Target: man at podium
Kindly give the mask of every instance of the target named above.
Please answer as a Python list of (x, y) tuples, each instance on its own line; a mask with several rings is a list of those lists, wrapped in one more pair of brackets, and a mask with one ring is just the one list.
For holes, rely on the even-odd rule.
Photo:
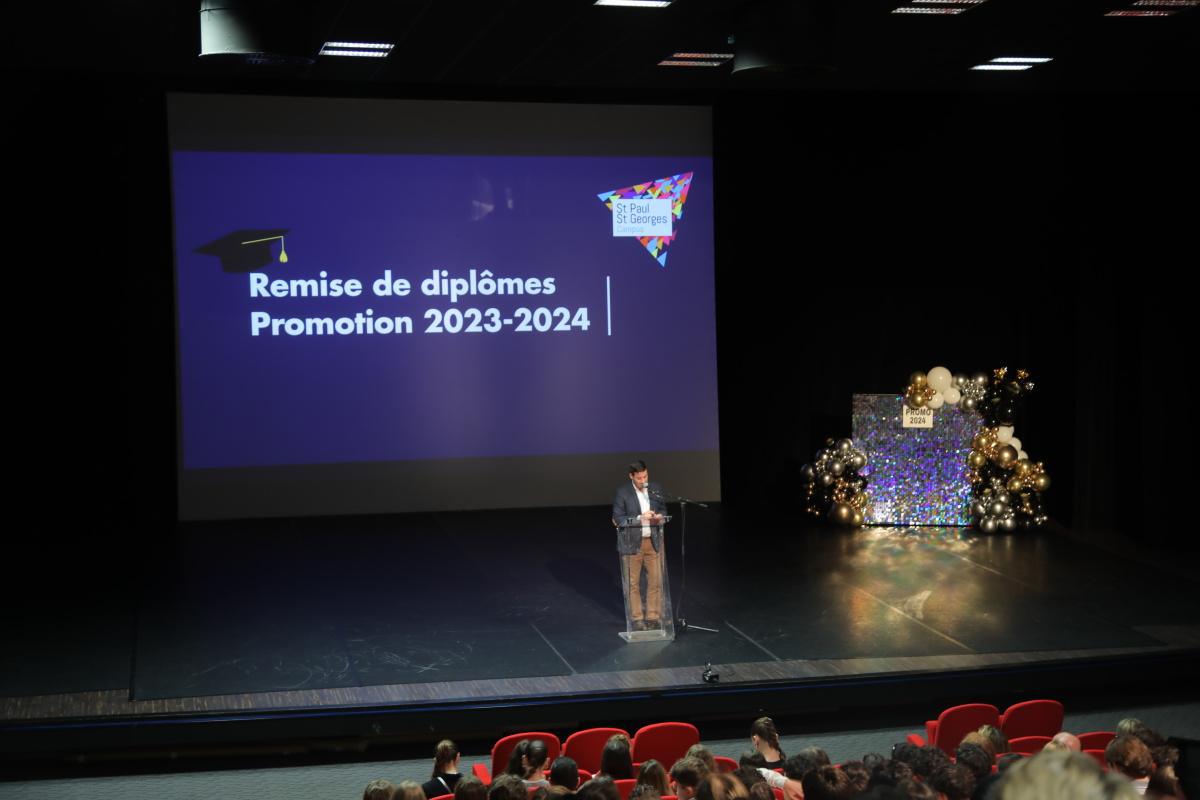
[[(627, 590), (628, 611), (635, 630), (650, 630), (662, 627), (662, 598), (663, 516), (667, 509), (663, 494), (658, 485), (649, 483), (648, 469), (644, 461), (638, 460), (630, 464), (628, 481), (623, 482), (617, 489), (613, 503), (612, 518), (618, 534), (618, 548), (625, 573), (623, 577)], [(643, 570), (647, 578), (644, 608), (641, 587)], [(624, 521), (631, 517), (640, 517), (641, 524), (623, 525)]]

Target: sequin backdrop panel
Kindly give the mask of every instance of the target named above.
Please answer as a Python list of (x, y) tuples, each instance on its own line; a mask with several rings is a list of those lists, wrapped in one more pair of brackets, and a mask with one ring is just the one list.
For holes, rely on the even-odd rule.
[(971, 521), (969, 507), (970, 485), (966, 478), (966, 460), (974, 437), (983, 426), (979, 414), (961, 411), (957, 406), (944, 406), (934, 412), (932, 429), (907, 428), (902, 427), (903, 397), (897, 394), (854, 394), (853, 400), (852, 436), (856, 445), (867, 455), (868, 465), (860, 472), (868, 477), (869, 504), (865, 514), (867, 524), (898, 525), (969, 525)]

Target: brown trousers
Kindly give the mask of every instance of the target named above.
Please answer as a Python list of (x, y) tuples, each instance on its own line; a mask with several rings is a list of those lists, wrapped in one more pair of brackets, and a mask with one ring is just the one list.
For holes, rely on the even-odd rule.
[[(643, 537), (641, 541), (640, 550), (636, 554), (625, 556), (629, 594), (629, 611), (631, 619), (635, 622), (645, 621), (656, 622), (661, 619), (662, 600), (661, 593), (662, 584), (661, 553), (655, 551), (649, 537)], [(645, 610), (643, 610), (640, 582), (643, 567), (646, 572), (647, 584)]]

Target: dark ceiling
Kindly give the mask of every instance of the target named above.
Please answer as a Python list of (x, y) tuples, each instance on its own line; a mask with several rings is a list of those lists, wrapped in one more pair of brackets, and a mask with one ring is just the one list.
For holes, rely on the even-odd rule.
[[(12, 29), (22, 65), (40, 74), (126, 75), (181, 82), (274, 80), (375, 86), (382, 94), (464, 87), (498, 92), (534, 89), (678, 92), (717, 95), (744, 90), (957, 91), (1194, 91), (1200, 71), (1200, 7), (1183, 7), (1164, 17), (1111, 17), (1105, 12), (1134, 9), (1136, 0), (987, 0), (958, 15), (892, 14), (897, 5), (935, 6), (936, 0), (808, 0), (798, 3), (739, 0), (677, 0), (665, 10), (598, 7), (590, 0), (495, 0), (491, 3), (437, 0), (269, 2), (281, 32), (295, 23), (309, 57), (327, 40), (392, 41), (397, 47), (386, 60), (320, 57), (310, 65), (279, 67), (224, 63), (199, 58), (199, 1), (112, 0), (78, 7), (62, 3), (27, 4)], [(656, 64), (676, 51), (747, 52), (750, 48), (770, 50), (779, 69), (734, 73), (731, 63), (718, 68), (668, 68)], [(1055, 61), (1020, 73), (972, 72), (968, 67), (999, 56), (1051, 56)], [(834, 69), (811, 69), (813, 61)]]

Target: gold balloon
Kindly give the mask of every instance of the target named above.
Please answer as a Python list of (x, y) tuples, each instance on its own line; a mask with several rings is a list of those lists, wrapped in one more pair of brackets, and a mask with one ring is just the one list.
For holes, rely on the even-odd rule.
[(1006, 469), (1010, 468), (1018, 461), (1018, 451), (1010, 445), (1005, 444), (996, 449), (993, 459), (997, 465)]
[(850, 524), (853, 518), (854, 510), (848, 503), (835, 503), (830, 510), (830, 519), (839, 524)]
[(923, 387), (927, 385), (927, 377), (925, 373), (918, 371), (909, 376), (909, 385), (918, 387)]
[(905, 395), (905, 402), (910, 408), (919, 409), (925, 405), (925, 400), (919, 389), (910, 386)]
[(1007, 482), (1007, 487), (1010, 492), (1019, 492), (1024, 486), (1024, 482), (1020, 477), (1014, 476)]
[(1024, 477), (1029, 474), (1033, 467), (1027, 459), (1020, 459), (1014, 466), (1014, 470), (1015, 474), (1021, 477)]
[(972, 450), (968, 457), (968, 465), (973, 469), (978, 469), (984, 466), (987, 462), (986, 456), (982, 453), (976, 450)]
[(852, 518), (852, 524), (856, 527), (863, 525), (865, 518), (862, 512), (858, 510), (854, 510)]
[(1049, 487), (1051, 483), (1049, 476), (1043, 473), (1036, 475), (1033, 479), (1033, 486), (1037, 491), (1042, 492), (1046, 491)]
[(977, 434), (973, 441), (973, 445), (975, 449), (987, 452), (996, 441), (996, 431), (992, 429), (986, 429)]

